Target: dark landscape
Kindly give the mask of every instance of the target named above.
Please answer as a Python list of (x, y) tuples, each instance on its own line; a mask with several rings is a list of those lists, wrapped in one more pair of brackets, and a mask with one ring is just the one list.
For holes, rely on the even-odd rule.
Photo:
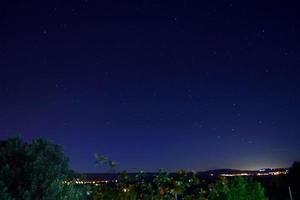
[(300, 0), (249, 1), (233, 0), (50, 0), (0, 0), (0, 200), (300, 200), (300, 36)]

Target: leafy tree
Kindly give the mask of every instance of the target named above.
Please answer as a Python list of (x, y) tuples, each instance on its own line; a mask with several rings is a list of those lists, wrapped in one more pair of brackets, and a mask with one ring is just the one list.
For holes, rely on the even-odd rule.
[(266, 196), (265, 198), (264, 190), (260, 183), (255, 183), (257, 182), (250, 181), (242, 177), (237, 177), (230, 180), (225, 180), (225, 179), (217, 181), (213, 186), (211, 189), (208, 199), (213, 200), (267, 200)]
[(6, 140), (0, 142), (0, 190), (0, 195), (6, 195), (8, 198), (0, 198), (1, 199), (8, 199), (10, 198), (18, 200), (20, 199), (25, 200), (46, 200), (55, 199), (60, 200), (83, 199), (87, 192), (80, 190), (82, 189), (75, 190), (73, 185), (68, 185), (64, 183), (70, 176), (70, 171), (68, 167), (68, 158), (65, 156), (61, 147), (45, 140), (39, 139), (35, 140), (30, 144), (23, 142), (21, 138), (17, 137)]
[(2, 193), (4, 192), (17, 199), (22, 199), (25, 193), (28, 189), (29, 177), (29, 168), (28, 170), (29, 159), (26, 152), (27, 145), (23, 143), (21, 139), (17, 137), (18, 138), (14, 138), (4, 141), (0, 141), (0, 171), (1, 189)]
[(100, 166), (104, 165), (108, 166), (110, 172), (115, 172), (115, 168), (117, 163), (115, 161), (111, 160), (110, 160), (105, 156), (101, 154), (97, 153), (95, 155), (95, 159), (96, 159), (95, 163)]
[[(44, 140), (39, 139), (32, 142), (32, 144), (28, 145), (27, 152), (26, 152), (29, 159), (29, 167), (30, 171), (29, 174), (30, 179), (29, 190), (32, 199), (42, 199), (47, 192), (47, 198), (52, 195), (48, 191), (54, 187), (53, 184), (64, 179), (69, 172), (68, 167), (68, 158), (64, 155), (61, 147)], [(55, 186), (60, 186), (56, 184)]]
[(170, 193), (172, 181), (173, 180), (165, 170), (160, 169), (158, 175), (156, 175), (153, 181), (156, 186), (157, 190), (156, 195), (155, 197), (162, 200), (173, 199), (173, 194)]

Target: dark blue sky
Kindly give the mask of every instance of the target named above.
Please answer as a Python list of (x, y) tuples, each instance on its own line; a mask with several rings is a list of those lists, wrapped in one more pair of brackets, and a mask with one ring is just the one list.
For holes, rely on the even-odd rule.
[(94, 165), (94, 153), (100, 152), (118, 162), (118, 170), (134, 171), (138, 169), (153, 171), (161, 167), (173, 171), (181, 168), (199, 170), (218, 168), (228, 168), (249, 169), (265, 167), (286, 167), (299, 158), (300, 152), (300, 38), (300, 7), (298, 1), (198, 1), (194, 0), (176, 1), (117, 1), (78, 0), (66, 1), (55, 0), (47, 1), (31, 1), (3, 0), (0, 5), (0, 138), (4, 139), (20, 133), (27, 141), (38, 137), (47, 138), (63, 146), (71, 161), (71, 168), (82, 172), (99, 170)]

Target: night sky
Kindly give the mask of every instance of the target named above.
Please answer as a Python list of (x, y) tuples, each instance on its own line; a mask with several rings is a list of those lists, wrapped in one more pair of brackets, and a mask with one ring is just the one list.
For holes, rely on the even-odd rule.
[(48, 139), (63, 146), (70, 159), (71, 168), (81, 172), (93, 172), (103, 170), (94, 165), (94, 153), (99, 152), (118, 162), (117, 170), (136, 171), (140, 169), (155, 171), (159, 168), (173, 171), (183, 168), (189, 170), (202, 170), (222, 168), (250, 169), (268, 167), (287, 167), (300, 157), (300, 5), (299, 1), (284, 0), (280, 1), (226, 1), (174, 0), (170, 1), (148, 0), (132, 1), (68, 0), (1, 0), (0, 5), (0, 139), (21, 135), (27, 141), (40, 137)]

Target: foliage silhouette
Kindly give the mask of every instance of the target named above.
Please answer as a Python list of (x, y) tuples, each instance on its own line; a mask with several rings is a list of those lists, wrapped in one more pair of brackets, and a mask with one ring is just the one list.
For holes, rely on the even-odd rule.
[(293, 198), (296, 199), (300, 199), (300, 189), (299, 191), (300, 185), (300, 161), (295, 161), (289, 171), (289, 172), (288, 176), (291, 190)]
[(46, 140), (39, 139), (35, 140), (30, 144), (23, 142), (20, 137), (18, 137), (0, 141), (0, 194), (1, 199), (30, 200), (51, 200), (55, 199), (59, 200), (62, 199), (66, 200), (71, 199), (84, 199), (86, 194), (84, 187), (77, 188), (72, 184), (67, 185), (63, 182), (71, 178), (71, 172), (68, 167), (68, 159), (64, 154), (61, 146), (52, 143)]

